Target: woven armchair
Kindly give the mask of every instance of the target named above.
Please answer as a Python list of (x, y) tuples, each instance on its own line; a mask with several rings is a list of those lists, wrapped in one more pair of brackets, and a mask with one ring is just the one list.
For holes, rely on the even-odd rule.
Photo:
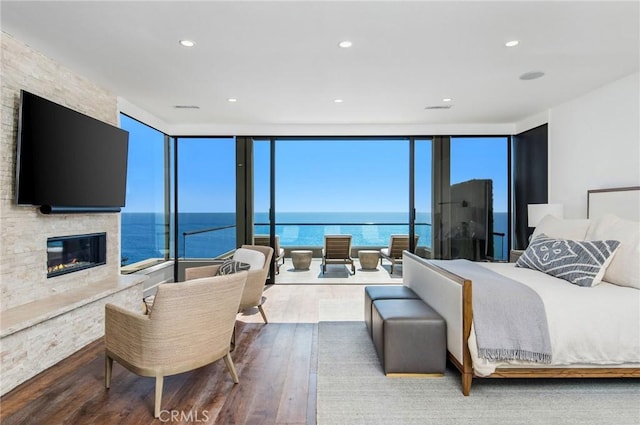
[[(249, 270), (238, 312), (240, 312), (250, 308), (257, 307), (265, 323), (268, 323), (266, 315), (262, 306), (266, 300), (263, 293), (274, 250), (270, 246), (250, 245), (242, 245), (242, 248), (255, 250), (263, 253), (265, 257), (264, 265), (261, 269), (253, 270)], [(185, 269), (185, 279), (186, 281), (215, 275), (220, 265), (211, 265), (207, 266), (193, 267)]]
[(223, 358), (234, 382), (239, 382), (229, 351), (238, 308), (248, 272), (244, 271), (234, 274), (193, 280), (189, 282), (164, 284), (158, 286), (151, 313), (147, 315), (132, 312), (112, 304), (105, 305), (105, 387), (110, 389), (113, 359), (130, 371), (139, 375), (156, 378), (154, 416), (159, 418), (164, 377), (196, 369)]

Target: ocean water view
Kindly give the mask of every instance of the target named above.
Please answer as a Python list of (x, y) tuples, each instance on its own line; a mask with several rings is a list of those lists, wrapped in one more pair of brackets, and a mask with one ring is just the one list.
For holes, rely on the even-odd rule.
[[(408, 214), (395, 212), (351, 213), (329, 213), (290, 212), (276, 214), (276, 232), (279, 236), (281, 246), (322, 246), (324, 234), (352, 234), (352, 246), (387, 246), (391, 234), (408, 234)], [(236, 245), (235, 213), (180, 213), (178, 218), (179, 224), (179, 232), (178, 257), (183, 258), (207, 258), (216, 257), (234, 249)], [(162, 258), (167, 254), (164, 246), (166, 228), (163, 213), (121, 213), (122, 237), (121, 245), (123, 264), (130, 264), (150, 258)], [(419, 236), (419, 246), (431, 247), (431, 213), (417, 214), (416, 232)], [(269, 234), (268, 217), (266, 213), (256, 213), (255, 218), (255, 234)], [(495, 235), (494, 240), (494, 250), (496, 258), (506, 259), (508, 250), (506, 238)], [(507, 233), (507, 213), (494, 213), (494, 233)], [(169, 257), (173, 257), (173, 234), (170, 234), (171, 242), (169, 248)]]

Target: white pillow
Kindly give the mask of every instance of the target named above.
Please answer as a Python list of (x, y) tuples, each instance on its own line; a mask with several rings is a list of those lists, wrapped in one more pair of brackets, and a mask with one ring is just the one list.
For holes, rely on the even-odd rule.
[[(553, 238), (581, 241), (585, 240), (587, 232), (592, 221), (588, 219), (560, 219), (551, 215), (546, 215), (540, 222), (534, 231), (531, 240), (535, 239), (536, 236), (543, 234)], [(612, 240), (616, 238), (608, 238)]]
[(250, 270), (262, 269), (264, 265), (265, 260), (265, 256), (262, 252), (251, 249), (243, 248), (238, 248), (235, 252), (233, 256), (233, 260), (249, 264), (250, 266)]
[(612, 283), (622, 286), (626, 286), (640, 289), (640, 222), (633, 221), (620, 218), (612, 214), (607, 214), (596, 220), (587, 233), (587, 240), (611, 239), (620, 241), (620, 245), (615, 255), (606, 270), (603, 280)]

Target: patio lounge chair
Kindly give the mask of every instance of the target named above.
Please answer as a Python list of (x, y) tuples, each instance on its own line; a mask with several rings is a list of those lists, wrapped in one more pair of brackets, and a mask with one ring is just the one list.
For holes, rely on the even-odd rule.
[[(285, 260), (285, 252), (284, 248), (281, 248), (279, 244), (279, 236), (277, 235), (275, 236), (274, 257), (274, 262), (275, 266), (276, 274), (279, 274), (279, 267), (284, 264)], [(270, 235), (254, 235), (254, 245), (270, 246)]]
[(356, 272), (354, 262), (350, 255), (351, 249), (351, 243), (352, 235), (324, 235), (324, 247), (322, 253), (322, 274), (326, 273), (326, 264), (351, 264), (352, 274), (353, 276)]
[[(389, 247), (380, 249), (380, 263), (382, 266), (382, 260), (385, 259), (391, 262), (391, 266), (390, 273), (393, 274), (394, 264), (402, 264), (402, 254), (404, 250), (409, 250), (409, 236), (396, 234), (397, 235), (391, 235), (390, 240)], [(419, 235), (415, 235), (414, 249), (418, 243)]]

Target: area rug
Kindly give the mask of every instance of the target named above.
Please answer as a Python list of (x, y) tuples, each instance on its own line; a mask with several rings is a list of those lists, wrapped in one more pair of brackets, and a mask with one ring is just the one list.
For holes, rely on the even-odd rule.
[(636, 380), (614, 379), (474, 379), (470, 397), (462, 396), (459, 372), (453, 369), (447, 370), (443, 378), (388, 378), (384, 375), (365, 325), (363, 321), (320, 321), (318, 335), (317, 421), (318, 425), (381, 424), (435, 424), (439, 425), (458, 424), (506, 425), (523, 424), (558, 425), (568, 424), (616, 425), (640, 423), (640, 382)]

